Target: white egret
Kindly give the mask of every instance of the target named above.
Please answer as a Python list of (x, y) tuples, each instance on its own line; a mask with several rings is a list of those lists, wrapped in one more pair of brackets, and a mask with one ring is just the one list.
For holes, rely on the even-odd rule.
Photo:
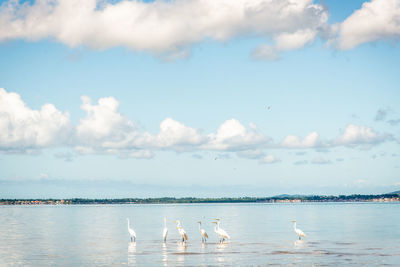
[(176, 227), (178, 231), (182, 238), (182, 242), (186, 242), (188, 240), (188, 236), (187, 236), (186, 232), (181, 225), (181, 224), (179, 220), (177, 220), (174, 222), (178, 225)]
[(306, 237), (306, 234), (301, 230), (296, 227), (296, 222), (295, 220), (291, 221), (294, 223), (294, 230), (298, 236), (299, 240), (301, 240), (301, 237)]
[(202, 243), (206, 242), (208, 238), (208, 235), (205, 230), (201, 228), (201, 221), (198, 221), (199, 226), (199, 230), (202, 236)]
[(128, 217), (127, 219), (128, 231), (130, 235), (131, 242), (136, 242), (136, 235), (135, 231), (131, 228), (130, 227), (130, 222)]
[(227, 239), (230, 239), (230, 237), (225, 230), (219, 227), (220, 223), (220, 219), (218, 219), (217, 217), (216, 222), (211, 222), (217, 225), (215, 226), (214, 230), (219, 237), (220, 239), (220, 243), (224, 242), (226, 238)]
[(163, 236), (163, 240), (165, 243), (167, 238), (168, 232), (168, 230), (166, 224), (166, 219), (164, 216), (164, 223)]

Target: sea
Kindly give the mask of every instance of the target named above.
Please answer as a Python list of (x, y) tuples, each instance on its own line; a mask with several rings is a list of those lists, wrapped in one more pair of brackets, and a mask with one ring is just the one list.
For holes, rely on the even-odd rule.
[[(115, 205), (47, 205), (25, 206), (0, 206), (0, 266), (400, 266), (400, 202), (392, 203), (262, 203), (240, 204), (137, 204)], [(215, 232), (213, 222), (216, 218), (220, 218), (220, 227), (230, 235), (230, 239), (221, 244)], [(180, 221), (189, 238), (186, 243), (182, 243), (176, 227), (175, 220)], [(136, 242), (130, 242), (126, 218), (130, 218), (130, 226), (137, 234)], [(207, 232), (209, 237), (206, 243), (202, 243), (197, 221), (202, 221), (202, 228)], [(292, 220), (297, 220), (297, 228), (301, 229), (307, 236), (300, 241), (294, 230)], [(163, 217), (167, 219), (168, 237), (166, 242), (162, 241)]]

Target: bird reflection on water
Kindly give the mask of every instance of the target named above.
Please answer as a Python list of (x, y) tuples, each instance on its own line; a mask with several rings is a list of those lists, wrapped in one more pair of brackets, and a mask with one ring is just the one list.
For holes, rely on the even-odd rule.
[(167, 245), (165, 241), (162, 245), (162, 260), (163, 266), (168, 266), (168, 254)]
[(215, 250), (216, 254), (216, 258), (217, 262), (221, 263), (225, 262), (225, 256), (224, 252), (228, 245), (227, 243), (218, 243), (216, 246)]
[(129, 266), (133, 266), (136, 265), (136, 243), (134, 242), (130, 242), (128, 246), (128, 264)]
[(187, 245), (186, 242), (178, 242), (177, 245), (177, 262), (180, 263), (184, 264), (185, 260), (185, 254), (187, 249)]
[(306, 247), (306, 241), (304, 240), (298, 240), (294, 241), (294, 248), (296, 249), (300, 249)]

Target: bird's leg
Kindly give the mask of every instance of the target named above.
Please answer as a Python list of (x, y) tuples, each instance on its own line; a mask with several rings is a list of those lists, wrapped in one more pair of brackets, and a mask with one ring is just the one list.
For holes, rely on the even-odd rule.
[(133, 241), (132, 237), (131, 236), (130, 239), (132, 243)]

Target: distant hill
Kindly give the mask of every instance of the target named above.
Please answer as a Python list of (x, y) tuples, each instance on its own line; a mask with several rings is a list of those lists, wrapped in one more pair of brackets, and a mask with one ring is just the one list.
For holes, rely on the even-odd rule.
[(399, 190), (397, 191), (396, 191), (388, 193), (386, 194), (396, 194), (400, 195), (400, 190)]

